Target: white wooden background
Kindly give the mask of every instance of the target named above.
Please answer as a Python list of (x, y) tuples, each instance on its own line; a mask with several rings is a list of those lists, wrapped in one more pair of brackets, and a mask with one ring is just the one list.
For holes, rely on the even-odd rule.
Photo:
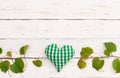
[[(91, 46), (94, 50), (94, 52), (98, 53), (102, 55), (103, 55), (104, 46), (103, 43), (109, 41), (115, 42), (118, 48), (117, 52), (119, 53), (114, 53), (114, 55), (119, 55), (120, 57), (120, 31), (119, 27), (120, 23), (120, 0), (0, 0), (0, 47), (4, 48), (4, 52), (1, 56), (3, 56), (6, 52), (12, 48), (13, 51), (19, 51), (19, 47), (20, 47), (26, 44), (30, 45), (30, 47), (27, 53), (27, 56), (36, 57), (46, 57), (44, 53), (44, 50), (47, 45), (53, 43), (57, 43), (60, 48), (63, 44), (68, 44), (73, 45), (74, 49), (75, 49), (76, 53), (74, 57), (80, 57), (80, 51), (82, 47)], [(44, 65), (40, 68), (33, 67), (32, 60), (27, 60), (28, 62), (27, 68), (25, 72), (23, 73), (23, 77), (21, 77), (21, 74), (17, 74), (11, 73), (12, 77), (13, 78), (66, 78), (115, 78), (120, 77), (120, 74), (116, 74), (112, 68), (112, 64), (111, 63), (113, 59), (105, 59), (105, 65), (102, 70), (98, 72), (94, 69), (91, 66), (91, 60), (87, 60), (88, 65), (85, 69), (81, 70), (77, 67), (77, 63), (78, 59), (73, 59), (64, 66), (63, 70), (59, 73), (56, 72), (56, 70), (51, 62), (47, 59), (42, 59)], [(11, 78), (8, 74), (5, 74), (0, 72), (0, 78)], [(14, 57), (18, 57), (18, 54), (14, 53)], [(95, 55), (93, 56), (97, 56), (99, 55)]]

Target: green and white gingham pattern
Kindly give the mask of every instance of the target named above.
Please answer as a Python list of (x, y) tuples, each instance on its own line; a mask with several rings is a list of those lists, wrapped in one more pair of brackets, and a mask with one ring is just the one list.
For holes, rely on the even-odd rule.
[(75, 53), (75, 50), (71, 47), (73, 46), (68, 45), (64, 45), (60, 50), (57, 46), (57, 44), (51, 44), (50, 46), (49, 44), (45, 50), (45, 53), (47, 56), (57, 69), (58, 72), (60, 72), (64, 65), (72, 58)]

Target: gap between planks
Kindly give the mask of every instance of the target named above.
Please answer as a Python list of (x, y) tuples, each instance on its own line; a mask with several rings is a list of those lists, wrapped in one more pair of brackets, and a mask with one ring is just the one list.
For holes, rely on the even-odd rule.
[(17, 37), (19, 38), (0, 38), (0, 40), (29, 40), (27, 39), (32, 40), (57, 40), (55, 39), (60, 40), (74, 40), (87, 39), (85, 40), (90, 39), (120, 39), (120, 38), (21, 38)]
[(79, 21), (86, 20), (95, 20), (108, 21), (120, 21), (120, 19), (86, 19), (88, 18), (84, 19), (62, 19), (54, 18), (56, 19), (52, 18), (54, 19), (50, 18), (46, 18), (36, 19), (25, 19), (27, 18), (23, 19), (19, 19), (15, 18), (16, 19), (0, 19), (0, 21), (18, 21), (16, 20), (20, 21), (18, 20), (25, 21), (29, 21), (33, 20), (31, 21), (40, 20), (44, 20), (48, 21), (52, 20), (50, 21), (55, 20), (63, 20), (70, 21), (68, 20), (76, 21), (79, 20), (77, 21), (81, 20)]

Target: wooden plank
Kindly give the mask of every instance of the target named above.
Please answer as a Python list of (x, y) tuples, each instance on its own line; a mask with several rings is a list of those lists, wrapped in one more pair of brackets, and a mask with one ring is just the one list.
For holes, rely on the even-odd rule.
[[(116, 54), (114, 51), (113, 55), (120, 55), (120, 48), (119, 50), (120, 44), (119, 45), (120, 40), (118, 39), (83, 39), (71, 40), (49, 39), (37, 39), (39, 40), (33, 39), (23, 39), (17, 40), (3, 39), (5, 40), (0, 40), (0, 47), (4, 48), (3, 49), (3, 53), (4, 54), (0, 55), (1, 57), (5, 55), (8, 50), (12, 50), (13, 54), (13, 57), (19, 57), (19, 48), (24, 45), (27, 44), (29, 45), (29, 48), (26, 54), (26, 56), (33, 57), (46, 57), (45, 52), (44, 54), (45, 47), (49, 44), (54, 43), (58, 44), (59, 47), (61, 47), (65, 44), (68, 44), (73, 46), (75, 50), (75, 56), (73, 57), (80, 57), (80, 54), (79, 54), (82, 47), (84, 47), (88, 46), (93, 48), (94, 50), (94, 54), (91, 56), (100, 56), (100, 55), (104, 56), (103, 52), (104, 50), (104, 48), (103, 43), (106, 42), (111, 41), (115, 43), (116, 43), (118, 48)], [(29, 78), (63, 78), (74, 78), (72, 77), (79, 78), (108, 78), (113, 77), (111, 78), (116, 78), (120, 76), (120, 74), (115, 74), (114, 70), (113, 72), (111, 61), (112, 63), (113, 58), (108, 58), (110, 59), (105, 59), (105, 64), (102, 70), (98, 71), (97, 72), (94, 68), (93, 70), (91, 63), (92, 59), (87, 60), (87, 67), (81, 71), (77, 66), (78, 59), (73, 59), (64, 66), (63, 70), (59, 73), (58, 74), (55, 68), (51, 62), (47, 59), (41, 59), (43, 62), (43, 66), (40, 68), (35, 68), (31, 61), (35, 59), (27, 59), (27, 66), (26, 70), (22, 75), (20, 74), (9, 73), (12, 75), (12, 78), (25, 78), (29, 76)], [(9, 74), (0, 73), (0, 77), (5, 78), (11, 77), (9, 75)]]
[(57, 21), (50, 20), (52, 21), (44, 21), (46, 20), (42, 21), (19, 21), (15, 20), (17, 21), (0, 21), (0, 38), (66, 38), (70, 39), (83, 38), (83, 39), (86, 38), (120, 38), (119, 35), (120, 33), (119, 28), (120, 22), (118, 21), (92, 21), (88, 20), (76, 21), (78, 20), (74, 21), (71, 20), (67, 21), (62, 21), (64, 20), (59, 21), (55, 20)]
[[(112, 54), (119, 56), (120, 54), (120, 48), (119, 50), (120, 44), (119, 36), (120, 32), (119, 30), (120, 20), (120, 0), (0, 0), (0, 45), (3, 49), (3, 54), (0, 55), (0, 57), (4, 56), (9, 49), (13, 52), (13, 57), (19, 57), (19, 48), (23, 45), (27, 44), (31, 46), (30, 47), (26, 53), (26, 57), (42, 57), (43, 65), (41, 68), (37, 68), (33, 66), (32, 61), (32, 59), (27, 59), (27, 66), (26, 70), (22, 75), (20, 74), (9, 73), (12, 75), (12, 78), (45, 78), (99, 78), (116, 78), (120, 77), (120, 74), (115, 74), (115, 73), (112, 68), (112, 62), (113, 58), (105, 59), (105, 65), (102, 70), (101, 69), (98, 73), (94, 68), (93, 70), (91, 63), (92, 59), (87, 60), (87, 68), (80, 70), (77, 66), (77, 62), (79, 59), (80, 55), (80, 51), (82, 47), (91, 46), (94, 50), (94, 54), (91, 56), (97, 56), (101, 55), (104, 56), (103, 51), (104, 51), (104, 47), (103, 43), (106, 42), (112, 41), (116, 43), (118, 48), (117, 52)], [(68, 63), (66, 65), (60, 73), (57, 73), (55, 68), (51, 62), (47, 59), (46, 58), (45, 60), (46, 56), (44, 53), (45, 48), (48, 44), (52, 44), (50, 43), (56, 43), (60, 47), (61, 47), (65, 44), (73, 45), (73, 46), (75, 50), (75, 55), (73, 59)], [(6, 74), (0, 72), (0, 77), (3, 78), (10, 78), (10, 75), (8, 73)]]
[(21, 1), (13, 0), (0, 0), (0, 18), (1, 20), (8, 19), (34, 19), (38, 20), (43, 19), (57, 19), (61, 20), (68, 19), (86, 19), (90, 20), (99, 19), (110, 19), (114, 20), (120, 19), (120, 15), (119, 11), (120, 7), (120, 0), (43, 0), (45, 1), (41, 0), (19, 0)]

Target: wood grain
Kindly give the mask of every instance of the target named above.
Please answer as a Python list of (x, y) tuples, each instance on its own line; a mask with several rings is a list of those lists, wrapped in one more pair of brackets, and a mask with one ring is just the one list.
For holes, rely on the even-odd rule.
[(34, 19), (38, 20), (43, 19), (57, 19), (61, 20), (68, 19), (85, 19), (92, 20), (103, 19), (107, 20), (111, 19), (112, 20), (116, 20), (120, 19), (120, 15), (119, 11), (120, 7), (119, 2), (120, 4), (120, 0), (43, 0), (19, 0), (21, 1), (15, 0), (1, 0), (0, 3), (0, 18), (1, 20), (10, 19)]
[(118, 21), (92, 21), (88, 20), (90, 21), (85, 20), (81, 21), (78, 20), (74, 21), (70, 20), (72, 21), (59, 21), (55, 20), (47, 21), (43, 20), (45, 21), (0, 21), (0, 37), (3, 38), (64, 38), (73, 39), (71, 38), (75, 39), (84, 38), (82, 39), (87, 38), (120, 38), (119, 35), (120, 34), (119, 29), (120, 22)]

